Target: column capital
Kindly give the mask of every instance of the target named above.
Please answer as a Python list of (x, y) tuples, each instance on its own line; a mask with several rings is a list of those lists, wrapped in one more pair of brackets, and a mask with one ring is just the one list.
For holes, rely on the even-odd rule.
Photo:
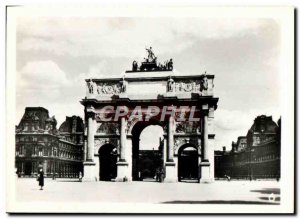
[(202, 104), (201, 109), (204, 111), (209, 109), (209, 105), (207, 104)]
[(94, 118), (95, 116), (95, 108), (93, 106), (89, 106), (87, 107), (86, 108), (86, 115), (87, 117), (91, 117)]

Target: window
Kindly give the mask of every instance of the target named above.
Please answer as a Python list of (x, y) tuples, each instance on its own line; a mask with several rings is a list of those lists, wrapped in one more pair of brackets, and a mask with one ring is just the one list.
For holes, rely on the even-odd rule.
[(56, 158), (57, 154), (57, 149), (55, 147), (54, 150), (53, 156), (55, 156)]
[(28, 129), (28, 123), (24, 123), (24, 131), (27, 131)]
[(20, 147), (18, 145), (16, 148), (16, 156), (18, 156), (20, 152), (19, 151)]
[(33, 149), (33, 156), (36, 155), (36, 146), (34, 144)]
[(43, 150), (41, 146), (39, 149), (39, 156), (43, 156)]
[(44, 148), (44, 156), (48, 156), (48, 149), (46, 148)]
[(22, 155), (23, 153), (23, 146), (21, 146), (23, 145), (19, 146), (19, 155)]

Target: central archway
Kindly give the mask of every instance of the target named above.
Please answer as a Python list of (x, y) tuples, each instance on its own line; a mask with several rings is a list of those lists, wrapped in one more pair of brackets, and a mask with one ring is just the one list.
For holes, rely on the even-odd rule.
[(137, 181), (147, 181), (155, 179), (157, 169), (163, 168), (163, 147), (164, 149), (163, 140), (163, 124), (154, 120), (146, 122), (137, 122), (134, 126), (131, 133), (132, 133), (132, 180)]
[(184, 181), (198, 181), (199, 179), (199, 157), (197, 148), (193, 145), (189, 144), (184, 144), (178, 151), (178, 180), (179, 182)]
[(105, 144), (99, 149), (99, 153), (100, 171), (99, 176), (101, 181), (111, 181), (111, 180), (116, 178), (117, 174), (117, 164), (116, 166), (117, 160), (117, 150), (115, 146), (111, 144)]

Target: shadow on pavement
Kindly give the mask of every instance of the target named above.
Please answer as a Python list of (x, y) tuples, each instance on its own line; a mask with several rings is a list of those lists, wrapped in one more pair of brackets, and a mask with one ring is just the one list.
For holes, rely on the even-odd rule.
[(65, 179), (67, 180), (53, 180), (53, 182), (81, 182), (78, 180), (69, 180)]
[(258, 205), (256, 204), (263, 205), (279, 205), (279, 203), (271, 202), (267, 202), (251, 201), (233, 200), (226, 201), (224, 200), (215, 200), (197, 201), (191, 201), (173, 200), (175, 201), (171, 201), (161, 202), (161, 204), (251, 204)]
[[(269, 197), (259, 197), (259, 199), (267, 201), (269, 200)], [(280, 201), (280, 197), (274, 197), (275, 200), (273, 201)]]
[(182, 180), (178, 182), (182, 183), (199, 183), (199, 181), (197, 180)]
[(265, 189), (257, 190), (249, 190), (252, 192), (257, 192), (263, 194), (272, 194), (272, 193), (276, 195), (279, 195), (280, 193), (280, 189), (278, 188), (263, 188)]

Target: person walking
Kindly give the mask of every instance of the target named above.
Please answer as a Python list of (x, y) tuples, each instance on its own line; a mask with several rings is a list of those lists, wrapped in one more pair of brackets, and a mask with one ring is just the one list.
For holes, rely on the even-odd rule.
[(161, 168), (160, 173), (160, 182), (163, 182), (165, 177), (165, 175), (164, 168)]
[(79, 175), (79, 182), (82, 182), (82, 172), (80, 170)]
[(158, 183), (160, 179), (160, 173), (159, 168), (156, 169), (155, 178)]
[(39, 174), (38, 180), (39, 182), (39, 186), (41, 187), (40, 190), (43, 190), (44, 182), (44, 173), (42, 169), (40, 169)]

